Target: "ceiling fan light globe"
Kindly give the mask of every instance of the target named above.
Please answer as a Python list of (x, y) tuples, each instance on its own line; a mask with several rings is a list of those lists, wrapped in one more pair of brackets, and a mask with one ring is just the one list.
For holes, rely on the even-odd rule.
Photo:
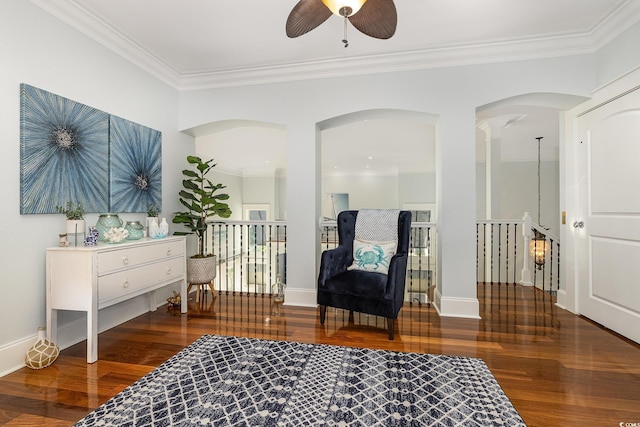
[[(345, 17), (351, 16), (357, 13), (367, 0), (322, 0), (325, 6), (330, 9), (332, 13), (338, 16)], [(344, 14), (344, 11), (350, 9), (352, 11), (347, 15)]]

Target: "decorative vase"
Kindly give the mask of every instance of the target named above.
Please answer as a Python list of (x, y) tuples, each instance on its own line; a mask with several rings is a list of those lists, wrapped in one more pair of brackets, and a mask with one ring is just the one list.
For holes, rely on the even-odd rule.
[(93, 246), (97, 245), (99, 237), (99, 233), (97, 229), (95, 227), (91, 226), (89, 228), (89, 232), (84, 241), (85, 246)]
[(166, 218), (163, 217), (162, 220), (159, 225), (159, 229), (160, 229), (163, 235), (163, 237), (166, 237), (168, 235), (169, 227), (168, 222), (167, 224)]
[(130, 234), (125, 238), (128, 240), (137, 240), (142, 238), (143, 236), (144, 227), (142, 225), (139, 221), (127, 221), (125, 228)]
[(163, 218), (159, 225), (156, 218), (150, 222), (149, 229), (149, 237), (154, 238), (165, 238), (168, 234), (168, 224), (165, 218)]
[(217, 256), (209, 256), (211, 257), (193, 258), (194, 257), (187, 258), (187, 283), (192, 284), (206, 284), (212, 282), (216, 276)]
[(272, 294), (273, 292), (273, 299), (275, 303), (283, 303), (285, 298), (285, 294), (284, 291), (286, 287), (286, 284), (282, 283), (281, 276), (279, 273), (276, 278), (276, 282), (273, 285)]
[(107, 232), (112, 228), (118, 228), (123, 226), (123, 222), (116, 213), (107, 213), (103, 214), (100, 214), (98, 221), (96, 224), (96, 228), (99, 234), (99, 241), (105, 241), (107, 240), (104, 235)]
[(155, 238), (158, 233), (158, 230), (159, 226), (157, 217), (149, 217), (148, 220), (149, 220), (148, 225), (148, 236), (154, 238)]
[(36, 369), (41, 369), (50, 365), (55, 361), (59, 354), (59, 348), (53, 343), (47, 339), (46, 339), (44, 326), (38, 329), (38, 338), (34, 345), (30, 347), (25, 356), (25, 363), (29, 368)]

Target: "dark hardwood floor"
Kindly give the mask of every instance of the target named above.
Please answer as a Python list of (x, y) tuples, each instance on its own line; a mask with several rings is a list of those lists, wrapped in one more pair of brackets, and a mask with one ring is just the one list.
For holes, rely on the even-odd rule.
[(417, 352), (477, 357), (484, 360), (528, 426), (612, 426), (640, 424), (640, 346), (622, 338), (587, 320), (555, 307), (552, 298), (541, 291), (516, 285), (478, 284), (478, 292), (482, 319), (442, 318), (430, 307), (405, 304), (396, 325), (396, 339), (388, 342), (384, 319), (356, 313), (351, 322), (347, 311), (328, 309), (326, 326), (319, 325), (318, 309), (284, 306), (272, 303), (268, 297), (221, 295), (214, 299), (209, 293), (202, 303), (189, 302), (189, 313), (184, 315), (165, 307), (141, 316), (99, 335), (99, 362), (87, 365), (85, 342), (64, 350), (52, 366), (39, 371), (23, 368), (0, 379), (0, 424), (64, 426), (70, 425), (204, 334), (217, 334)]

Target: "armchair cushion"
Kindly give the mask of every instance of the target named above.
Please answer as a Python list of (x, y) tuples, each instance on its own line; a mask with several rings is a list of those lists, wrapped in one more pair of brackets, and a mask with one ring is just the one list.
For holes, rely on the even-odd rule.
[(382, 298), (385, 294), (388, 280), (386, 274), (356, 270), (350, 270), (337, 275), (326, 281), (325, 286), (325, 291), (337, 294), (370, 298)]
[(397, 249), (397, 241), (375, 242), (362, 240), (355, 238), (353, 242), (353, 263), (347, 268), (350, 270), (358, 270), (382, 273), (387, 275), (390, 261)]

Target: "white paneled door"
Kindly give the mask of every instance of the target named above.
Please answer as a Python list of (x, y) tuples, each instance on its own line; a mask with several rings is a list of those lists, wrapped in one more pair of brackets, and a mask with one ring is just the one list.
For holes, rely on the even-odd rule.
[(576, 151), (580, 217), (572, 224), (578, 234), (578, 312), (583, 315), (635, 341), (640, 343), (640, 88), (602, 105), (577, 117)]

